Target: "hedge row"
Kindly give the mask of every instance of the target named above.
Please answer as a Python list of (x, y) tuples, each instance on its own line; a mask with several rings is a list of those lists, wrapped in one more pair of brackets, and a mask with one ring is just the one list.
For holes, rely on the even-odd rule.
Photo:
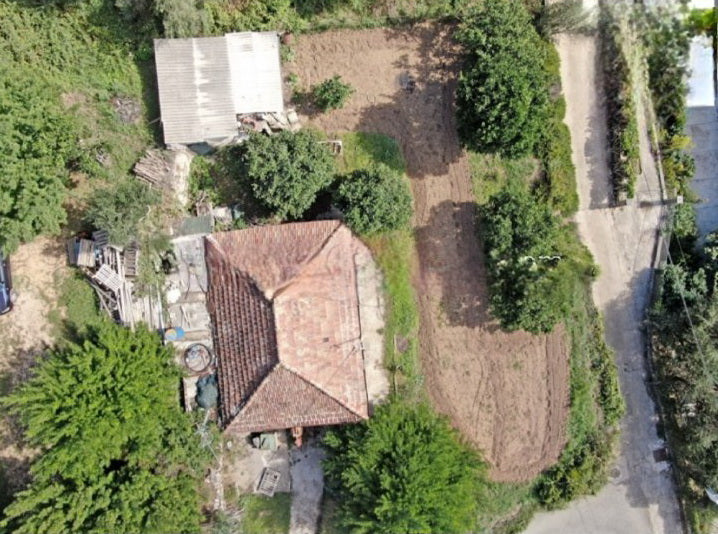
[(614, 199), (619, 202), (634, 196), (636, 183), (640, 170), (639, 141), (635, 102), (629, 62), (622, 45), (619, 22), (608, 8), (602, 11), (599, 28), (601, 37), (601, 57), (604, 73), (604, 83), (607, 100), (607, 104), (611, 171), (613, 184)]

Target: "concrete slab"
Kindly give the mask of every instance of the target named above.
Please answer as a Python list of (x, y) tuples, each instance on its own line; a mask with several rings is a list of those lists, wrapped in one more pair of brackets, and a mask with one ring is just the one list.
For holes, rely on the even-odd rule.
[(709, 233), (718, 230), (718, 114), (715, 106), (688, 107), (686, 133), (690, 136), (693, 144), (691, 152), (695, 160), (696, 168), (694, 177), (691, 183), (691, 188), (702, 201), (696, 205), (697, 222), (700, 235), (703, 237)]
[(324, 485), (323, 473), (321, 463), (325, 456), (323, 449), (319, 446), (316, 438), (307, 439), (302, 448), (294, 448), (290, 451), (292, 486), (292, 499), (290, 519), (290, 534), (314, 534), (317, 530)]
[(276, 491), (285, 493), (289, 492), (291, 487), (290, 464), (287, 435), (283, 430), (275, 433), (277, 440), (277, 451), (256, 449), (250, 445), (249, 436), (238, 439), (233, 439), (227, 443), (228, 454), (225, 455), (224, 469), (223, 476), (225, 485), (235, 487), (238, 493), (244, 494), (256, 492), (262, 473), (266, 467), (280, 472), (280, 478)]

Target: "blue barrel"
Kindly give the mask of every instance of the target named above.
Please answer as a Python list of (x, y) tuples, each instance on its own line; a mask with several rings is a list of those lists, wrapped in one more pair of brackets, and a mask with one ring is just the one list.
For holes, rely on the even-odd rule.
[(175, 328), (170, 328), (166, 330), (164, 336), (166, 341), (177, 341), (183, 339), (185, 334), (183, 328), (179, 327), (173, 327)]

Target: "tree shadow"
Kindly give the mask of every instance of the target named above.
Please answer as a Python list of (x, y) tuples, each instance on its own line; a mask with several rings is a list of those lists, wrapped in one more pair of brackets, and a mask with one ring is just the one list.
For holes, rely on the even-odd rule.
[(457, 202), (445, 201), (432, 208), (428, 223), (416, 229), (417, 249), (423, 276), (437, 277), (441, 284), (441, 293), (440, 306), (442, 319), (452, 326), (476, 327), (480, 326), (490, 332), (500, 329), (498, 322), (489, 315), (487, 273), (482, 245), (477, 230), (477, 205), (472, 202)]
[(645, 311), (650, 301), (651, 269), (647, 268), (634, 273), (628, 284), (629, 290), (624, 291), (608, 303), (604, 312), (607, 344), (614, 349), (622, 394), (626, 403), (626, 414), (621, 423), (621, 451), (612, 473), (613, 483), (625, 487), (626, 498), (631, 507), (656, 509), (666, 525), (680, 525), (680, 520), (672, 466), (661, 469), (654, 454), (663, 445), (653, 390), (649, 386), (651, 378), (647, 364), (646, 340), (644, 328)]

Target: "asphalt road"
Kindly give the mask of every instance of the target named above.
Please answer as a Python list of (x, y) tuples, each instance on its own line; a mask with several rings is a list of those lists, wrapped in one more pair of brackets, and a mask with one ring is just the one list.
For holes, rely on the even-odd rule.
[[(527, 534), (571, 533), (582, 534), (676, 534), (682, 532), (676, 496), (667, 463), (655, 459), (654, 452), (664, 446), (657, 436), (655, 407), (647, 391), (643, 333), (641, 327), (648, 298), (652, 260), (660, 215), (658, 178), (649, 147), (648, 137), (643, 124), (641, 139), (642, 176), (637, 188), (637, 201), (625, 207), (610, 207), (605, 115), (600, 81), (597, 77), (597, 44), (594, 36), (561, 36), (558, 45), (562, 63), (561, 72), (564, 91), (567, 101), (567, 123), (570, 129), (580, 197), (580, 209), (576, 219), (583, 242), (589, 247), (601, 269), (601, 274), (593, 286), (594, 301), (604, 315), (607, 342), (615, 350), (622, 390), (627, 403), (627, 413), (623, 421), (619, 456), (611, 471), (610, 481), (597, 495), (577, 500), (564, 510), (538, 514), (527, 528)], [(639, 207), (641, 201), (656, 202), (652, 207)]]

